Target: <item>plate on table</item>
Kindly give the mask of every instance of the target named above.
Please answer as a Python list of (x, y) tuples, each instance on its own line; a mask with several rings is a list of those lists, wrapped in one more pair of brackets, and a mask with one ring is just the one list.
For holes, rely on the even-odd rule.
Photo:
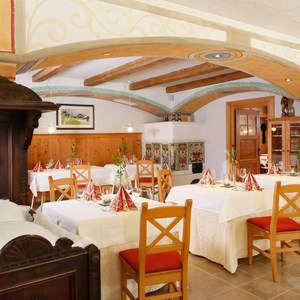
[(100, 200), (96, 203), (102, 206), (106, 207), (111, 205), (111, 200)]
[(232, 188), (235, 186), (231, 184), (224, 184), (222, 185), (221, 186), (221, 187), (228, 188)]

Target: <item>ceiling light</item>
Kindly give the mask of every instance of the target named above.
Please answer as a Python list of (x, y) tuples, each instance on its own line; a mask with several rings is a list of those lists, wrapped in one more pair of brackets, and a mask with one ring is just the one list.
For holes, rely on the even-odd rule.
[(292, 81), (291, 78), (286, 78), (285, 81), (287, 82), (291, 82)]

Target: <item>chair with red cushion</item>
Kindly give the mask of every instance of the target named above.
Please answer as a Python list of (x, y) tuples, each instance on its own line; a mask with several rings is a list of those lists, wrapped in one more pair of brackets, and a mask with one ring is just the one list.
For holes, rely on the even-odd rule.
[(154, 199), (155, 194), (159, 193), (158, 192), (157, 179), (154, 174), (154, 164), (152, 160), (140, 160), (136, 162), (137, 171), (136, 169), (136, 178), (137, 186), (142, 189), (151, 191), (152, 199)]
[(75, 176), (76, 177), (77, 185), (77, 194), (79, 195), (83, 192), (90, 181), (91, 179), (91, 167), (89, 163), (82, 165), (76, 165), (73, 163), (71, 164), (70, 173), (71, 177)]
[[(272, 275), (275, 282), (278, 280), (277, 263), (277, 254), (280, 253), (282, 261), (284, 258), (284, 254), (288, 252), (295, 252), (300, 255), (300, 243), (299, 246), (291, 244), (291, 241), (300, 240), (300, 224), (294, 218), (300, 218), (300, 184), (290, 185), (281, 185), (281, 182), (277, 182), (275, 186), (273, 204), (272, 216), (260, 217), (251, 218), (247, 220), (248, 244), (248, 256), (249, 264), (253, 264), (253, 250), (255, 250), (271, 260), (272, 264)], [(253, 241), (259, 239), (270, 239), (270, 252), (264, 251), (253, 244)], [(280, 241), (282, 246), (277, 248), (276, 243)]]
[(171, 169), (168, 167), (169, 168), (161, 169), (161, 170), (157, 168), (156, 173), (157, 171), (158, 183), (158, 189), (159, 201), (164, 203), (166, 198), (173, 186), (173, 181)]
[[(168, 291), (159, 297), (155, 299), (188, 299), (188, 262), (190, 235), (190, 224), (192, 200), (187, 200), (185, 206), (167, 206), (148, 209), (148, 203), (143, 203), (142, 208), (140, 226), (140, 235), (139, 248), (124, 250), (119, 253), (121, 266), (121, 300), (131, 299), (136, 299), (128, 289), (127, 284), (127, 279), (134, 279), (138, 285), (138, 300), (154, 299), (153, 297), (145, 295), (145, 287), (160, 284), (168, 284)], [(149, 222), (154, 227), (160, 231), (156, 237), (147, 238), (147, 226)], [(178, 237), (179, 228), (174, 227), (181, 221), (183, 222), (182, 238)], [(162, 219), (168, 219), (165, 227)], [(162, 239), (165, 242), (161, 243)]]

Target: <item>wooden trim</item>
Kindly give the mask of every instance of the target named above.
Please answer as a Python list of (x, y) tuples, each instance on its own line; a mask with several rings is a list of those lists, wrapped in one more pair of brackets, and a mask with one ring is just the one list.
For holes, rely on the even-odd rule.
[(257, 98), (242, 100), (232, 101), (226, 103), (226, 150), (229, 151), (232, 146), (235, 145), (235, 109), (252, 108), (263, 107), (267, 106), (268, 110), (268, 120), (274, 118), (275, 114), (275, 96), (268, 96), (266, 97)]
[(252, 77), (252, 75), (246, 73), (241, 71), (234, 71), (234, 72), (227, 74), (218, 75), (216, 76), (198, 80), (196, 80), (180, 84), (172, 86), (166, 88), (166, 92), (169, 93), (174, 93), (186, 90), (191, 89), (222, 83), (230, 81)]
[(158, 85), (172, 82), (188, 78), (199, 75), (208, 74), (212, 72), (224, 70), (228, 70), (228, 68), (222, 66), (216, 65), (209, 63), (204, 63), (202, 64), (187, 68), (185, 68), (153, 77), (131, 83), (129, 87), (130, 90), (137, 90), (146, 88)]
[(153, 66), (160, 63), (164, 63), (169, 61), (172, 59), (171, 58), (162, 57), (164, 58), (151, 57), (143, 57), (141, 58), (140, 58), (112, 69), (99, 74), (95, 75), (84, 80), (84, 85), (87, 86), (93, 86), (106, 82), (113, 80), (122, 76), (130, 74), (144, 70)]
[(121, 135), (129, 135), (127, 136), (141, 135), (144, 133), (140, 132), (133, 132), (129, 133), (123, 132), (117, 132), (112, 133), (60, 133), (48, 134), (42, 133), (44, 134), (39, 133), (32, 135), (35, 136), (64, 136), (62, 135), (78, 136), (83, 135), (81, 136), (94, 135), (108, 136)]

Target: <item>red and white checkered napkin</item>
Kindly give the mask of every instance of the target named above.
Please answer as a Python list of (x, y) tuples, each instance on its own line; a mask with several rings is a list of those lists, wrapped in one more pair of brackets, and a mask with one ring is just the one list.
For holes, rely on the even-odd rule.
[(245, 180), (245, 190), (248, 191), (254, 191), (254, 190), (258, 191), (262, 191), (264, 189), (260, 187), (255, 178), (251, 172), (249, 172)]
[(136, 206), (129, 195), (123, 186), (121, 186), (114, 200), (112, 201), (111, 208), (117, 212), (130, 210), (138, 208)]
[(63, 169), (64, 167), (64, 165), (60, 162), (62, 161), (58, 160), (57, 161), (55, 164), (54, 169)]
[(204, 184), (212, 185), (215, 184), (215, 181), (209, 168), (207, 168), (204, 172), (199, 182), (199, 184), (203, 185)]
[(268, 174), (271, 175), (277, 175), (279, 174), (279, 170), (274, 162), (268, 165)]
[(33, 172), (42, 172), (43, 170), (43, 169), (42, 165), (40, 161), (38, 161), (34, 167), (33, 170)]
[(85, 189), (82, 194), (82, 196), (83, 200), (88, 201), (92, 201), (95, 193), (95, 189), (94, 184), (92, 180), (90, 180), (87, 185)]

